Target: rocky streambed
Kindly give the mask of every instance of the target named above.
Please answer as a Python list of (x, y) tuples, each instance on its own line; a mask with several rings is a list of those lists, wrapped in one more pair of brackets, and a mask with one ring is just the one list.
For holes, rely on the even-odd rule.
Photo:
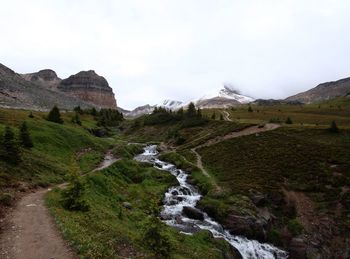
[(288, 254), (284, 251), (269, 244), (259, 242), (255, 240), (250, 240), (245, 237), (231, 234), (228, 230), (224, 229), (221, 225), (211, 218), (204, 212), (196, 208), (197, 202), (201, 199), (201, 195), (196, 187), (187, 182), (188, 173), (183, 170), (176, 168), (176, 166), (170, 163), (165, 162), (158, 159), (158, 153), (156, 145), (145, 146), (143, 153), (135, 157), (136, 161), (152, 163), (156, 168), (170, 173), (177, 178), (179, 185), (169, 188), (165, 194), (163, 208), (160, 216), (165, 223), (180, 230), (183, 234), (192, 234), (200, 230), (208, 230), (217, 238), (223, 238), (239, 251), (243, 258), (256, 259), (288, 258)]

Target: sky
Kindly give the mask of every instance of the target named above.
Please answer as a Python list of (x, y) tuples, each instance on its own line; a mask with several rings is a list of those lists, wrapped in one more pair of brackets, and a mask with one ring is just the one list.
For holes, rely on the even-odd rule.
[(160, 103), (164, 99), (187, 101), (220, 89), (224, 83), (230, 83), (244, 94), (257, 98), (283, 98), (311, 88), (322, 82), (335, 80), (350, 76), (350, 0), (126, 0), (59, 0), (0, 0), (0, 62), (19, 73), (30, 73), (46, 68), (54, 69), (60, 78), (64, 78), (83, 70), (94, 70), (107, 79), (116, 96), (118, 105), (123, 108), (131, 109), (140, 105)]

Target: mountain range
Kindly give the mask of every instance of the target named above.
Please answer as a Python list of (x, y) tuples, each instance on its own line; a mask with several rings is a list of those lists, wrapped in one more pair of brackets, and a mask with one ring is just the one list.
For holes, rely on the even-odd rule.
[(65, 79), (59, 78), (54, 70), (48, 69), (41, 70), (37, 72), (24, 74), (20, 74), (1, 64), (0, 65), (0, 107), (32, 109), (37, 110), (47, 110), (56, 105), (63, 109), (69, 110), (79, 105), (83, 108), (118, 108), (126, 117), (135, 117), (151, 113), (157, 107), (161, 107), (175, 111), (181, 108), (186, 108), (191, 101), (198, 108), (204, 109), (209, 108), (224, 108), (233, 107), (252, 102), (265, 105), (271, 105), (281, 103), (293, 104), (312, 103), (331, 99), (342, 96), (350, 96), (350, 77), (335, 81), (320, 84), (309, 90), (289, 97), (283, 100), (263, 99), (254, 100), (254, 98), (245, 95), (236, 90), (232, 85), (226, 84), (220, 89), (211, 93), (204, 94), (200, 97), (187, 101), (182, 101), (167, 99), (157, 104), (152, 105), (147, 104), (130, 111), (117, 107), (117, 103), (113, 92), (106, 79), (92, 70), (86, 71), (82, 71)]

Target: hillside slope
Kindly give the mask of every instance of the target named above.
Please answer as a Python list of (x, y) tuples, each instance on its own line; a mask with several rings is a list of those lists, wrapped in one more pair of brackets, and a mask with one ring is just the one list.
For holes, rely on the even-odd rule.
[(313, 88), (309, 90), (286, 98), (287, 101), (299, 101), (303, 103), (311, 103), (328, 100), (338, 97), (349, 95), (350, 91), (350, 78), (346, 78), (336, 81), (328, 82), (320, 84), (314, 88)]

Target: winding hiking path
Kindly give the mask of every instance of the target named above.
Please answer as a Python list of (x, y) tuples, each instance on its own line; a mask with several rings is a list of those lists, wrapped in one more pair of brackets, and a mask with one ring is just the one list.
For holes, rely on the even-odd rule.
[(223, 116), (225, 121), (232, 121), (230, 118), (230, 113), (226, 112), (228, 111), (223, 111)]
[[(265, 124), (263, 127), (257, 126), (252, 126), (239, 131), (232, 132), (223, 136), (221, 136), (211, 139), (206, 142), (191, 149), (191, 152), (196, 155), (197, 161), (196, 166), (200, 169), (205, 176), (210, 177), (211, 177), (205, 169), (203, 165), (202, 159), (201, 155), (196, 150), (203, 147), (207, 147), (229, 139), (236, 138), (248, 135), (257, 134), (261, 133), (262, 132), (273, 130), (279, 128), (280, 126), (279, 124), (267, 123), (269, 124)], [(221, 188), (215, 181), (214, 184), (217, 191), (221, 191)], [(225, 117), (225, 121), (227, 119), (226, 118), (231, 121), (229, 117), (229, 113), (225, 111), (223, 111), (227, 113)]]
[[(76, 254), (72, 250), (68, 245), (58, 230), (53, 218), (49, 212), (45, 205), (45, 196), (50, 189), (40, 189), (23, 197), (17, 204), (13, 211), (5, 217), (6, 228), (0, 237), (0, 259), (70, 259), (77, 258)], [(102, 162), (94, 171), (102, 170), (114, 163), (117, 159), (113, 157), (109, 150), (105, 156)], [(68, 184), (64, 182), (56, 187), (63, 188)]]

